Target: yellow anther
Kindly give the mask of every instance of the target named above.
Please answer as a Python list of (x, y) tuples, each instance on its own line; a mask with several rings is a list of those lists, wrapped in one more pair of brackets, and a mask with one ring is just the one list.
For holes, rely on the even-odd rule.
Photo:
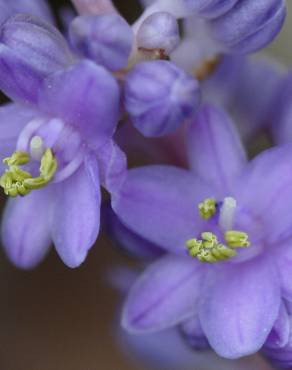
[(199, 203), (198, 207), (201, 218), (202, 218), (205, 220), (207, 220), (214, 216), (216, 212), (216, 200), (212, 198), (208, 198), (203, 201), (204, 202)]
[(8, 157), (3, 160), (3, 163), (9, 166), (10, 166), (17, 165), (15, 166), (27, 164), (29, 162), (30, 158), (27, 152), (17, 151), (13, 153), (14, 154), (10, 157)]
[(249, 247), (250, 245), (250, 243), (248, 239), (248, 234), (244, 232), (234, 230), (230, 230), (230, 231), (225, 232), (224, 236), (227, 245), (232, 248)]
[(233, 249), (229, 246), (219, 243), (216, 235), (210, 232), (202, 232), (200, 240), (196, 239), (191, 239), (186, 242), (186, 245), (190, 256), (197, 259), (202, 262), (214, 263), (217, 262), (227, 260), (233, 257), (238, 253)]
[(22, 165), (29, 163), (30, 158), (27, 152), (15, 152), (11, 157), (5, 158), (3, 162), (9, 166), (9, 169), (1, 176), (0, 181), (0, 185), (4, 190), (4, 194), (14, 197), (18, 195), (22, 195), (23, 196), (29, 194), (31, 190), (39, 189), (47, 185), (52, 179), (56, 171), (58, 166), (56, 158), (53, 154), (51, 149), (47, 149), (43, 155), (41, 160), (40, 171), (40, 176), (34, 178), (29, 172), (22, 170), (17, 166)]

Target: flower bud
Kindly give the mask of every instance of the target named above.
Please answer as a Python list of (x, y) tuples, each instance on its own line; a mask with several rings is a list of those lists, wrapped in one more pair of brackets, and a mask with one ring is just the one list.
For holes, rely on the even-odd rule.
[(158, 12), (149, 16), (142, 24), (138, 31), (137, 36), (137, 41), (138, 47), (149, 49), (162, 49), (168, 54), (170, 54), (178, 44), (180, 40), (179, 35), (179, 31), (177, 22), (174, 16), (169, 13), (165, 12)]
[(71, 24), (69, 32), (71, 42), (73, 46), (82, 56), (86, 57), (107, 68), (114, 71), (122, 68), (126, 66), (131, 52), (133, 41), (133, 33), (131, 28), (123, 18), (117, 14), (102, 14), (104, 15), (92, 16), (89, 15), (77, 17)]
[(22, 96), (29, 102), (34, 102), (43, 78), (61, 68), (73, 62), (73, 57), (62, 35), (52, 26), (32, 16), (19, 14), (8, 19), (2, 26), (0, 30), (0, 86), (3, 91), (12, 98)]
[(125, 106), (135, 127), (145, 136), (161, 136), (172, 132), (196, 111), (200, 101), (200, 93), (198, 81), (180, 69), (170, 62), (164, 61), (154, 61), (150, 62), (144, 62), (137, 65), (134, 68), (128, 75), (125, 86)]

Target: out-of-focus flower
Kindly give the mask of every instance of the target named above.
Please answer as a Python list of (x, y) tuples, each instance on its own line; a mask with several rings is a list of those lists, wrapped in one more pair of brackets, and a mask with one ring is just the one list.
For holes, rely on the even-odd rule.
[(254, 353), (263, 347), (276, 322), (282, 297), (291, 292), (291, 287), (286, 283), (291, 270), (279, 268), (284, 253), (289, 256), (291, 252), (291, 180), (291, 159), (292, 149), (290, 145), (266, 151), (248, 164), (243, 149), (228, 117), (220, 110), (207, 106), (202, 109), (193, 123), (187, 136), (191, 171), (168, 166), (151, 166), (130, 170), (123, 185), (113, 198), (113, 208), (125, 225), (142, 237), (171, 253), (153, 263), (138, 280), (131, 290), (123, 312), (123, 325), (127, 330), (138, 333), (158, 331), (179, 324), (186, 324), (190, 320), (197, 320), (210, 346), (220, 355), (227, 358), (236, 358)]
[(71, 267), (76, 267), (84, 261), (88, 251), (95, 241), (99, 232), (100, 196), (100, 184), (105, 185), (109, 191), (114, 188), (125, 165), (125, 158), (111, 138), (116, 128), (119, 112), (119, 88), (113, 76), (106, 69), (87, 60), (72, 64), (74, 60), (68, 54), (65, 42), (54, 28), (38, 20), (20, 15), (10, 20), (2, 28), (2, 43), (0, 47), (0, 88), (20, 105), (10, 104), (1, 108), (1, 141), (4, 145), (0, 152), (8, 156), (5, 160), (6, 169), (0, 181), (5, 193), (13, 197), (19, 195), (24, 196), (9, 200), (3, 217), (2, 230), (2, 240), (9, 258), (17, 265), (24, 268), (32, 267), (42, 259), (52, 241), (64, 262)]
[(167, 61), (151, 61), (137, 64), (131, 72), (127, 75), (125, 86), (125, 107), (135, 127), (145, 136), (161, 136), (174, 131), (187, 119), (193, 115), (197, 109), (200, 102), (200, 91), (198, 81), (191, 76), (187, 74), (172, 63)]
[(274, 101), (287, 73), (286, 68), (280, 63), (271, 58), (257, 56), (253, 57), (232, 55), (223, 57), (212, 75), (201, 83), (202, 93), (202, 101), (218, 105), (222, 107), (231, 114), (234, 119), (243, 140), (247, 142), (253, 140), (260, 131), (269, 127), (271, 119), (271, 107), (275, 106)]

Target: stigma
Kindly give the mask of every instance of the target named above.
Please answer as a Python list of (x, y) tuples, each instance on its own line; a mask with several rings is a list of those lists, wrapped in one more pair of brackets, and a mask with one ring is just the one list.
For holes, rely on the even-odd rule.
[[(40, 160), (39, 176), (35, 177), (29, 172), (22, 169), (18, 166), (26, 165), (30, 162), (31, 158), (29, 153), (22, 151), (17, 151), (13, 153), (11, 157), (5, 158), (2, 162), (8, 166), (8, 168), (0, 178), (0, 186), (4, 189), (4, 193), (9, 196), (15, 197), (19, 195), (23, 196), (28, 194), (33, 190), (40, 189), (48, 185), (53, 178), (57, 170), (58, 164), (56, 159), (51, 149), (47, 148), (43, 153)], [(38, 142), (34, 149), (38, 149), (32, 154), (40, 154), (39, 139)]]

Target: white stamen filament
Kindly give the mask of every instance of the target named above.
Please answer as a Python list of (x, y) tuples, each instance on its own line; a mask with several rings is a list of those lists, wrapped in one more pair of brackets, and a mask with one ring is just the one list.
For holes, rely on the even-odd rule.
[(84, 154), (82, 150), (80, 149), (73, 160), (66, 165), (65, 167), (55, 174), (53, 182), (56, 183), (63, 181), (70, 176), (79, 168), (82, 163), (84, 159)]
[(30, 144), (30, 153), (32, 158), (36, 160), (40, 161), (44, 153), (45, 149), (44, 145), (43, 140), (40, 136), (35, 136), (31, 139)]
[(228, 231), (233, 229), (234, 219), (237, 203), (235, 199), (231, 197), (227, 197), (225, 198), (224, 199), (223, 204), (220, 210), (219, 220), (219, 224), (223, 231)]

